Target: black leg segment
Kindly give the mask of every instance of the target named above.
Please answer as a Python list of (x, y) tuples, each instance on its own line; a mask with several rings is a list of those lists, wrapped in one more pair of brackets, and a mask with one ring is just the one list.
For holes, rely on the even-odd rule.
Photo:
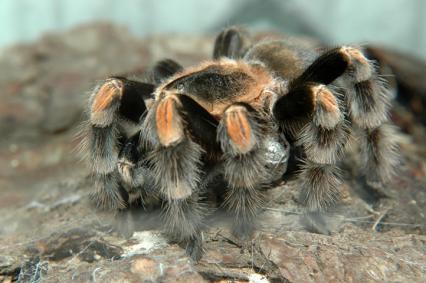
[(184, 69), (183, 68), (180, 64), (175, 61), (171, 59), (165, 59), (158, 62), (157, 62), (152, 71), (153, 79), (155, 84), (160, 84), (167, 79), (176, 73), (181, 71)]
[(230, 28), (226, 29), (219, 34), (216, 39), (213, 52), (213, 58), (218, 59), (222, 57), (233, 58), (231, 59), (236, 59), (241, 57), (244, 46), (244, 42), (245, 40), (241, 30), (235, 27)]

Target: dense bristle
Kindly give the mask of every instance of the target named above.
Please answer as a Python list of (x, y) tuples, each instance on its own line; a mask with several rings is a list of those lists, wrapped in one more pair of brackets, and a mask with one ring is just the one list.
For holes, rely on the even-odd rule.
[(252, 235), (268, 188), (282, 181), (288, 163), (292, 172), (299, 169), (298, 179), (301, 188), (300, 199), (306, 209), (304, 216), (312, 230), (329, 234), (323, 213), (330, 210), (340, 198), (340, 177), (338, 164), (343, 159), (347, 144), (353, 130), (360, 128), (363, 156), (368, 183), (377, 186), (390, 180), (399, 161), (395, 129), (387, 124), (390, 99), (385, 82), (377, 73), (373, 62), (367, 59), (359, 49), (345, 46), (329, 50), (318, 56), (317, 50), (273, 41), (255, 46), (241, 59), (246, 50), (246, 38), (239, 28), (231, 27), (223, 31), (216, 39), (212, 60), (185, 70), (173, 60), (167, 59), (157, 63), (150, 74), (150, 84), (117, 77), (106, 80), (93, 91), (89, 103), (88, 120), (84, 128), (81, 147), (89, 152), (87, 156), (95, 182), (91, 197), (99, 208), (120, 210), (136, 205), (146, 205), (145, 200), (152, 198), (163, 205), (162, 216), (165, 231), (171, 239), (186, 244), (187, 253), (196, 261), (202, 256), (202, 227), (204, 219), (209, 212), (204, 197), (213, 196), (216, 206), (225, 207), (233, 217), (232, 234), (246, 241)]
[[(217, 138), (222, 147), (224, 160), (223, 163), (223, 172), (224, 178), (229, 187), (226, 196), (224, 204), (234, 216), (233, 234), (239, 238), (246, 239), (251, 236), (258, 212), (262, 203), (263, 195), (262, 189), (265, 183), (271, 180), (270, 172), (267, 168), (266, 142), (264, 142), (265, 134), (264, 128), (269, 124), (265, 121), (258, 120), (258, 115), (254, 110), (240, 104), (236, 104), (229, 107), (231, 113), (237, 112), (240, 116), (233, 117), (225, 116), (219, 124), (217, 134)], [(243, 143), (249, 142), (250, 146), (249, 150), (242, 150), (238, 143)], [(245, 139), (245, 142), (240, 142), (235, 136)], [(237, 127), (229, 127), (234, 121)], [(233, 136), (234, 132), (243, 132), (243, 133)]]
[(239, 187), (239, 188), (234, 187), (228, 190), (226, 194), (225, 200), (223, 205), (229, 210), (234, 218), (232, 230), (233, 235), (243, 240), (247, 240), (252, 234), (256, 223), (257, 217), (259, 210), (264, 203), (264, 194), (261, 192), (260, 187), (254, 189), (250, 188)]
[(165, 198), (165, 199), (169, 200), (184, 199), (188, 197), (197, 190), (200, 180), (201, 168), (201, 156), (203, 152), (202, 148), (197, 144), (188, 139), (175, 146), (164, 148), (165, 147), (160, 147), (153, 151), (148, 158), (148, 159), (152, 165), (152, 171), (156, 181), (156, 185), (160, 190)]
[(225, 177), (231, 187), (240, 188), (245, 188), (254, 189), (260, 184), (267, 182), (269, 178), (269, 173), (266, 168), (265, 149), (259, 149), (251, 152), (234, 158), (228, 157), (224, 162), (224, 171)]
[(342, 107), (337, 97), (332, 90), (327, 87), (323, 85), (318, 85), (312, 87), (315, 94), (315, 107), (313, 117), (313, 121), (316, 126), (321, 127), (327, 129), (332, 129), (345, 118), (341, 110)]
[(95, 89), (92, 95), (92, 102), (90, 110), (90, 120), (92, 124), (99, 127), (103, 127), (108, 126), (112, 124), (115, 118), (115, 113), (120, 105), (120, 99), (122, 95), (123, 88), (123, 84), (120, 80), (112, 79), (107, 81), (103, 84)]
[(167, 234), (171, 236), (173, 240), (180, 241), (187, 240), (200, 232), (204, 216), (207, 212), (207, 207), (203, 205), (196, 193), (186, 199), (176, 200), (172, 200), (166, 203), (163, 212), (163, 217)]
[(348, 85), (348, 89), (346, 97), (349, 113), (352, 122), (364, 130), (365, 136), (361, 137), (362, 143), (361, 147), (363, 155), (365, 172), (368, 183), (373, 186), (380, 186), (389, 181), (394, 173), (396, 167), (399, 161), (398, 146), (396, 140), (396, 132), (395, 128), (387, 124), (391, 97), (385, 80), (377, 74), (374, 62), (367, 59), (359, 49), (348, 47), (343, 47), (341, 52), (345, 52), (351, 59), (350, 69), (347, 74), (343, 79)]
[(173, 145), (180, 142), (184, 138), (183, 125), (182, 119), (178, 107), (178, 98), (175, 96), (169, 96), (160, 101), (156, 109), (156, 129), (159, 140), (162, 145), (166, 147)]
[(350, 117), (352, 118), (353, 122), (363, 128), (373, 129), (388, 120), (388, 114), (387, 112), (390, 105), (390, 96), (383, 80), (379, 78), (372, 79), (372, 80), (360, 82), (354, 85), (352, 90), (349, 91), (347, 97)]
[(349, 62), (348, 69), (346, 73), (352, 78), (355, 83), (361, 82), (367, 80), (371, 78), (374, 72), (374, 67), (373, 62), (367, 59), (364, 55), (361, 50), (356, 48), (347, 46), (342, 46), (339, 51), (344, 54), (349, 58)]
[(165, 230), (171, 239), (186, 244), (186, 249), (188, 254), (193, 260), (198, 261), (201, 257), (203, 253), (202, 238), (202, 225), (205, 215), (208, 213), (207, 208), (201, 201), (197, 193), (193, 193), (188, 199), (175, 200), (171, 200), (164, 204), (165, 205), (162, 216), (165, 226)]
[(375, 186), (380, 186), (388, 182), (394, 174), (397, 167), (400, 161), (399, 148), (397, 141), (397, 132), (395, 127), (388, 124), (384, 124), (372, 130), (366, 130), (365, 136), (363, 140), (362, 148), (364, 157), (365, 171), (369, 184)]
[(332, 129), (323, 128), (318, 126), (311, 122), (303, 128), (297, 141), (297, 145), (302, 145), (309, 160), (323, 164), (332, 164), (338, 161), (342, 157), (345, 152), (346, 144), (349, 138), (350, 130), (346, 121), (341, 121)]
[(103, 175), (99, 175), (95, 176), (95, 188), (91, 195), (91, 199), (96, 205), (98, 207), (102, 209), (109, 209), (113, 210), (122, 209), (126, 207), (126, 203), (120, 191), (117, 174), (114, 172), (109, 174)]
[[(153, 90), (153, 85), (128, 80), (124, 78), (114, 77), (106, 80), (94, 89), (89, 99), (88, 120), (84, 125), (81, 149), (86, 151), (85, 157), (90, 164), (95, 183), (91, 198), (98, 207), (115, 210), (125, 208), (131, 198), (141, 198), (141, 186), (147, 181), (139, 176), (135, 176), (135, 172), (139, 172), (138, 163), (139, 156), (131, 156), (126, 152), (126, 158), (121, 158), (119, 164), (119, 155), (124, 147), (122, 143), (135, 132), (136, 124), (146, 110), (144, 99), (150, 97)], [(132, 155), (136, 154), (136, 143), (132, 148)], [(136, 184), (140, 189), (132, 188)]]
[[(255, 114), (246, 111), (242, 111), (243, 106), (239, 105), (230, 107), (231, 113), (237, 108), (239, 116), (235, 117), (237, 128), (229, 127), (229, 117), (225, 116), (220, 123), (217, 132), (217, 139), (221, 146), (225, 158), (224, 165), (224, 172), (225, 178), (231, 187), (239, 187), (252, 188), (268, 179), (268, 173), (266, 169), (266, 160), (265, 156), (266, 152), (262, 138), (262, 128), (257, 119)], [(240, 141), (235, 138), (232, 131), (242, 132), (245, 134), (234, 135), (244, 140)], [(244, 145), (247, 144), (251, 145), (248, 150), (239, 146), (240, 143)]]
[(88, 133), (89, 139), (90, 156), (92, 164), (92, 167), (95, 172), (103, 174), (113, 172), (116, 168), (117, 161), (118, 155), (118, 131), (114, 125), (110, 125), (112, 126), (102, 128), (92, 127), (90, 128)]
[[(238, 220), (248, 220), (257, 214), (258, 210), (262, 207), (263, 200), (263, 196), (258, 188), (234, 187), (227, 191), (225, 198), (224, 205), (226, 207), (233, 213)], [(242, 219), (247, 216), (249, 219)]]
[(338, 201), (340, 194), (339, 189), (340, 183), (339, 170), (336, 164), (318, 164), (307, 160), (302, 166), (301, 172), (299, 176), (299, 180), (301, 184), (302, 189), (300, 197), (301, 201), (305, 204), (309, 211), (324, 211), (331, 207)]

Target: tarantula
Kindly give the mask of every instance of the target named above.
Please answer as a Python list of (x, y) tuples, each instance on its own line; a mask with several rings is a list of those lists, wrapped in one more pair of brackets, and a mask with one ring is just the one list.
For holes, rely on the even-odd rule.
[(86, 136), (95, 185), (92, 197), (99, 207), (120, 210), (135, 202), (142, 202), (148, 197), (155, 195), (163, 201), (163, 217), (167, 231), (175, 240), (187, 243), (187, 251), (196, 260), (201, 256), (201, 232), (205, 208), (203, 202), (204, 195), (214, 181), (221, 177), (226, 186), (220, 190), (225, 208), (234, 215), (232, 234), (244, 239), (251, 236), (267, 187), (281, 178), (286, 169), (288, 158), (299, 162), (298, 173), (302, 200), (309, 213), (319, 213), (331, 207), (338, 199), (340, 181), (338, 163), (343, 158), (350, 135), (355, 135), (362, 143), (361, 147), (367, 180), (373, 185), (382, 184), (390, 179), (398, 160), (393, 128), (388, 122), (389, 95), (383, 79), (377, 74), (374, 64), (358, 48), (346, 46), (324, 50), (312, 48), (280, 40), (264, 40), (251, 44), (246, 34), (238, 28), (232, 27), (222, 31), (215, 40), (213, 59), (189, 68), (184, 68), (173, 60), (161, 60), (153, 69), (150, 78), (142, 82), (112, 76), (93, 90), (89, 103), (89, 118)]

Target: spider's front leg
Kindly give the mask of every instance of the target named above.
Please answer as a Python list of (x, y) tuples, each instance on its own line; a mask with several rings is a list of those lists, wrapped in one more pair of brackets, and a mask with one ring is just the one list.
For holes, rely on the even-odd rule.
[(149, 168), (150, 166), (145, 158), (149, 153), (148, 149), (142, 146), (140, 140), (140, 130), (132, 136), (120, 142), (121, 148), (119, 153), (117, 166), (121, 181), (121, 183), (128, 195), (128, 203), (138, 203), (144, 205), (142, 206), (155, 204), (144, 201), (157, 197), (155, 195), (155, 188), (153, 174)]
[[(84, 131), (83, 149), (88, 155), (95, 181), (95, 189), (91, 196), (98, 207), (110, 209), (123, 209), (132, 201), (138, 199), (143, 200), (141, 196), (147, 187), (151, 187), (152, 183), (149, 171), (144, 160), (148, 150), (139, 144), (139, 124), (153, 99), (152, 94), (155, 88), (153, 84), (134, 81), (119, 77), (113, 77), (106, 80), (93, 91), (89, 103), (89, 119), (88, 124)], [(179, 64), (171, 60), (159, 61), (153, 69), (153, 82), (159, 82), (174, 74), (182, 68)]]
[(125, 129), (137, 128), (140, 118), (146, 110), (145, 102), (151, 99), (151, 94), (155, 86), (147, 84), (116, 77), (108, 79), (101, 85), (95, 89), (90, 99), (89, 110), (89, 124), (86, 129), (85, 136), (85, 143), (88, 148), (88, 156), (91, 163), (92, 170), (95, 180), (95, 189), (91, 196), (95, 203), (101, 208), (114, 209), (121, 209), (127, 207), (129, 194), (123, 187), (121, 182), (128, 183), (133, 181), (133, 185), (142, 186), (144, 181), (143, 175), (133, 180), (128, 179), (136, 177), (131, 172), (136, 164), (128, 160), (138, 158), (140, 152), (130, 151), (122, 147), (122, 143), (125, 143), (132, 131), (126, 131)]
[(217, 151), (215, 143), (215, 132), (217, 123), (209, 113), (188, 96), (184, 95), (169, 94), (155, 103), (153, 107), (149, 112), (143, 125), (143, 140), (152, 150), (149, 158), (155, 178), (155, 183), (165, 201), (163, 212), (163, 217), (167, 234), (174, 240), (187, 244), (187, 252), (195, 261), (202, 257), (202, 239), (201, 228), (206, 209), (200, 199), (203, 192), (202, 178), (204, 173), (202, 159), (205, 153), (204, 148), (208, 149), (210, 153)]
[(262, 187), (270, 178), (266, 165), (266, 147), (263, 142), (264, 130), (265, 124), (262, 124), (257, 112), (247, 104), (238, 103), (230, 106), (226, 109), (220, 122), (217, 132), (217, 138), (220, 143), (224, 156), (223, 167), (224, 165), (224, 176), (229, 188), (226, 194), (224, 205), (234, 214), (233, 234), (242, 239), (246, 239), (250, 237), (253, 232), (257, 215), (264, 199)]

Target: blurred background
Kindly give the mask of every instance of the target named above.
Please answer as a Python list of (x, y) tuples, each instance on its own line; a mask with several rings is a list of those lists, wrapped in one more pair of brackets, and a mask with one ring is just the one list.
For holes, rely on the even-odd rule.
[(135, 35), (142, 36), (161, 33), (198, 33), (215, 32), (226, 25), (243, 24), (254, 29), (273, 29), (284, 32), (314, 36), (332, 44), (342, 43), (365, 42), (390, 46), (426, 58), (426, 0), (357, 0), (265, 0), (261, 1), (251, 0), (217, 0), (213, 1), (199, 0), (166, 0), (162, 1), (148, 0), (20, 0), (0, 0), (0, 47), (19, 42), (33, 40), (45, 31), (61, 31), (79, 24), (96, 21), (108, 21), (127, 26)]

